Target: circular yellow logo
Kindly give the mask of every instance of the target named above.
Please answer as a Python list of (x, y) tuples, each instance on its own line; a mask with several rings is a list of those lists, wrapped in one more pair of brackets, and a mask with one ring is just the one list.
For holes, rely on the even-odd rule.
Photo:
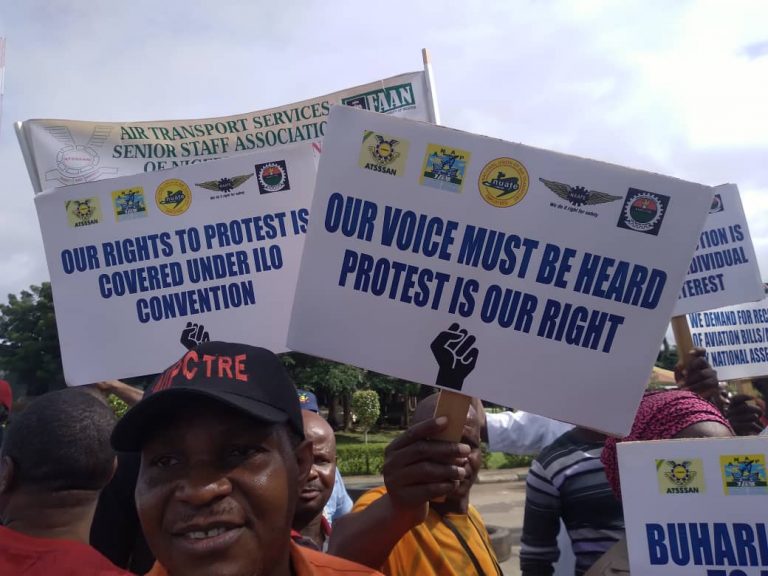
[(478, 190), (485, 201), (494, 206), (503, 208), (512, 206), (520, 202), (527, 193), (529, 185), (529, 177), (526, 168), (519, 162), (510, 158), (503, 157), (492, 160), (485, 165), (478, 179)]
[(156, 190), (155, 199), (157, 205), (160, 210), (167, 215), (174, 216), (180, 215), (187, 211), (191, 204), (192, 198), (191, 191), (187, 184), (181, 180), (177, 179), (170, 179), (161, 183)]

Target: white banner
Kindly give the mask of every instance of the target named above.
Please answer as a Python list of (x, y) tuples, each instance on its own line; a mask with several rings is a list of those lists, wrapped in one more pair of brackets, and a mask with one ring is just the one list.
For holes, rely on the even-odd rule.
[(142, 174), (57, 189), (35, 196), (51, 279), (66, 381), (70, 386), (160, 372), (182, 355), (185, 349), (204, 339), (244, 342), (283, 352), (315, 176), (315, 163), (310, 146), (294, 146), (159, 172)]
[(763, 298), (763, 291), (758, 264), (737, 186), (732, 183), (713, 187), (714, 195), (708, 218), (700, 234), (699, 241), (672, 315), (677, 316), (725, 306), (757, 301)]
[(768, 450), (768, 438), (758, 437), (680, 440), (620, 443), (618, 449), (623, 506), (631, 573), (644, 576), (768, 576), (768, 526), (766, 522), (766, 502), (768, 498), (768, 487), (766, 475), (766, 454)]
[(675, 300), (713, 196), (709, 187), (443, 128), (337, 106), (332, 111), (313, 200), (313, 211), (289, 333), (290, 348), (421, 383), (458, 389), (469, 395), (614, 433), (627, 432), (647, 382)]
[[(759, 302), (689, 314), (688, 320), (694, 345), (706, 348), (708, 361), (718, 372), (718, 377), (722, 380), (742, 379), (768, 375), (768, 296)], [(768, 285), (764, 286), (768, 294)]]
[(232, 116), (203, 119), (131, 122), (91, 122), (71, 120), (28, 120), (17, 125), (17, 133), (33, 186), (37, 192), (47, 188), (70, 185), (126, 175), (179, 167), (243, 153), (267, 150), (298, 143), (312, 144), (318, 152), (325, 132), (326, 118), (331, 105), (342, 104), (378, 112), (424, 121), (432, 120), (424, 72), (413, 72), (304, 101), (274, 108)]

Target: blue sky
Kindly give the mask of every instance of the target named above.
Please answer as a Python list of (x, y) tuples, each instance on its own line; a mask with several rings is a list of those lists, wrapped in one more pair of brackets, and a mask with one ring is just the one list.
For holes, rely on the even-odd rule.
[(31, 189), (12, 123), (32, 118), (59, 118), (109, 121), (196, 118), (237, 114), (288, 103), (421, 68), (420, 48), (431, 49), (443, 125), (713, 185), (731, 181), (739, 184), (762, 270), (768, 271), (768, 30), (768, 3), (758, 1), (543, 1), (425, 2), (215, 1), (0, 0), (0, 35), (7, 38), (5, 84), (0, 140), (0, 172), (3, 176), (0, 217), (0, 296), (49, 279)]

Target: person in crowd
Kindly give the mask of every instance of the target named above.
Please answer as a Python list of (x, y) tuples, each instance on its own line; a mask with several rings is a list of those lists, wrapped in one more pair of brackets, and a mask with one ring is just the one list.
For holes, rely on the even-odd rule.
[(291, 527), (296, 504), (312, 463), (312, 444), (304, 438), (303, 422), (295, 388), (278, 358), (266, 349), (240, 344), (206, 341), (190, 351), (160, 375), (148, 392), (118, 423), (111, 438), (117, 451), (141, 452), (141, 464), (136, 489), (136, 504), (145, 536), (157, 560), (150, 572), (151, 576), (230, 576), (246, 574), (250, 576), (373, 575), (375, 570), (296, 545), (291, 539)]
[(120, 570), (88, 544), (89, 531), (99, 492), (109, 481), (115, 467), (115, 455), (108, 442), (114, 425), (114, 414), (104, 401), (76, 387), (47, 394), (31, 402), (25, 410), (12, 418), (0, 455), (0, 574), (38, 576), (65, 574), (115, 576), (129, 573)]
[(600, 459), (606, 436), (584, 428), (577, 427), (562, 435), (539, 454), (534, 461), (526, 479), (525, 512), (521, 540), (520, 563), (523, 576), (548, 576), (554, 573), (554, 565), (559, 557), (558, 536), (562, 520), (567, 532), (576, 561), (571, 573), (580, 576), (604, 553), (624, 535), (623, 511), (620, 503), (613, 494)]
[[(101, 492), (92, 523), (90, 538), (91, 545), (118, 566), (139, 574), (143, 574), (150, 570), (155, 560), (147, 544), (142, 531), (136, 509), (134, 493), (140, 465), (140, 456), (136, 453), (117, 453), (118, 464), (113, 478)], [(89, 386), (106, 397), (113, 394), (125, 402), (129, 407), (135, 405), (142, 397), (144, 392), (119, 380), (107, 380)]]
[[(623, 439), (607, 438), (601, 457), (605, 468), (606, 476), (616, 497), (621, 500), (621, 490), (616, 446), (618, 442), (629, 441), (644, 441), (683, 438), (729, 437), (734, 435), (730, 424), (718, 407), (690, 390), (647, 391), (642, 400), (629, 435)], [(616, 576), (629, 573), (626, 540), (622, 539), (595, 562), (588, 572), (586, 576)]]
[(2, 445), (3, 441), (4, 430), (7, 422), (10, 415), (13, 402), (13, 396), (10, 384), (4, 380), (0, 380), (0, 446)]
[[(558, 535), (561, 518), (566, 529), (576, 561), (574, 574), (583, 575), (597, 559), (622, 538), (624, 533), (623, 514), (620, 502), (614, 496), (600, 460), (606, 436), (580, 427), (566, 433), (541, 452), (532, 465), (527, 481), (525, 516), (521, 541), (521, 568), (524, 576), (548, 575), (553, 573), (553, 564), (558, 558)], [(677, 373), (678, 387), (712, 397), (719, 388), (717, 374), (708, 363), (703, 349), (692, 349), (688, 367)]]
[(325, 549), (332, 527), (322, 512), (334, 489), (336, 469), (336, 445), (334, 432), (328, 423), (317, 412), (302, 410), (305, 438), (312, 443), (313, 453), (313, 460), (307, 480), (301, 491), (294, 515), (292, 536), (297, 543), (319, 550)]
[(438, 396), (434, 395), (421, 401), (414, 414), (411, 427), (387, 446), (383, 474), (386, 487), (372, 489), (359, 498), (351, 513), (336, 522), (330, 545), (330, 552), (380, 569), (389, 576), (420, 575), (460, 576), (479, 575), (493, 576), (501, 574), (486, 528), (478, 512), (469, 502), (470, 492), (481, 464), (479, 402), (473, 402), (468, 412), (461, 443), (454, 443), (428, 440), (446, 427), (446, 417), (433, 418)]
[[(337, 466), (335, 472), (335, 479), (332, 493), (323, 510), (323, 515), (330, 527), (334, 520), (348, 513), (352, 510), (353, 504), (352, 500), (347, 491), (341, 474)], [(308, 410), (319, 414), (319, 406), (315, 394), (305, 390), (298, 390), (298, 396), (302, 410)]]

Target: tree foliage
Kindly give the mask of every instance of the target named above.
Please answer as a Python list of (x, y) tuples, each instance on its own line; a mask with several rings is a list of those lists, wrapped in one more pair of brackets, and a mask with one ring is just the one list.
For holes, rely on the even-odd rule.
[(380, 406), (378, 394), (373, 390), (357, 390), (352, 397), (352, 410), (357, 417), (358, 425), (363, 429), (365, 437), (365, 443), (367, 443), (367, 436), (368, 432), (376, 423), (380, 414)]
[(32, 285), (29, 290), (24, 290), (17, 296), (10, 293), (7, 304), (0, 304), (0, 369), (6, 372), (11, 380), (25, 389), (28, 396), (40, 395), (51, 390), (65, 387), (51, 287), (48, 281), (39, 286)]

